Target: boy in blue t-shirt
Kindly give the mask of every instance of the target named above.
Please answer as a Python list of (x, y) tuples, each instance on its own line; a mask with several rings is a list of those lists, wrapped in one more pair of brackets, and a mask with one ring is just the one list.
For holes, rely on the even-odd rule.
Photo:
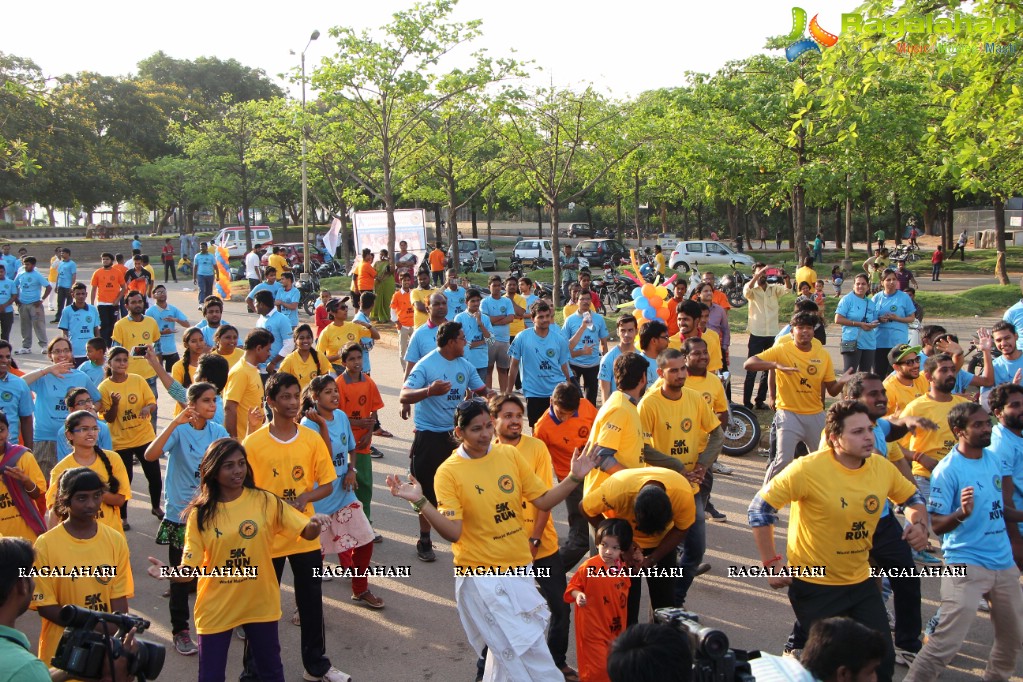
[(106, 340), (98, 336), (87, 341), (85, 350), (86, 360), (78, 364), (77, 368), (90, 378), (97, 387), (105, 378), (105, 355), (108, 348), (108, 344)]
[(32, 256), (26, 256), (23, 260), (24, 271), (17, 275), (15, 279), (19, 298), (22, 339), (22, 348), (17, 350), (15, 354), (30, 354), (31, 349), (33, 330), (41, 350), (44, 354), (47, 344), (46, 320), (41, 300), (51, 293), (52, 287), (46, 278), (36, 270), (36, 258)]
[(72, 287), (73, 299), (70, 305), (64, 306), (59, 316), (58, 328), (62, 330), (71, 342), (75, 366), (84, 363), (86, 359), (86, 345), (90, 339), (100, 335), (100, 322), (98, 309), (86, 302), (87, 288), (84, 282), (78, 282)]

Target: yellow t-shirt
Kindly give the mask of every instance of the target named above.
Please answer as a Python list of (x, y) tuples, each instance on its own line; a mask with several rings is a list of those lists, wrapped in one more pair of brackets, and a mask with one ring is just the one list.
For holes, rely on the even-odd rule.
[[(287, 502), (294, 500), (300, 495), (320, 486), (335, 482), (337, 478), (335, 469), (327, 447), (319, 434), (300, 425), (296, 436), (288, 442), (281, 441), (270, 434), (270, 425), (267, 424), (247, 437), (243, 442), (256, 486), (273, 493)], [(275, 536), (271, 550), (273, 558), (310, 551), (321, 548), (319, 538), (308, 540), (301, 538), (296, 540), (281, 536)], [(309, 518), (314, 512), (313, 505), (309, 502), (302, 511)]]
[(218, 503), (216, 514), (200, 531), (196, 511), (191, 512), (187, 520), (182, 565), (209, 569), (254, 569), (255, 575), (212, 576), (199, 579), (194, 611), (196, 628), (198, 634), (210, 634), (228, 631), (244, 623), (275, 622), (281, 618), (280, 589), (273, 572), (271, 546), (279, 538), (291, 544), (299, 536), (309, 520), (297, 510), (264, 491), (246, 488), (239, 498), (230, 502)]
[(573, 314), (578, 310), (578, 304), (566, 304), (563, 309), (563, 317), (567, 318)]
[(279, 367), (279, 371), (290, 373), (297, 378), (303, 391), (313, 378), (330, 373), (333, 369), (331, 364), (326, 358), (325, 353), (317, 353), (320, 364), (315, 363), (312, 352), (307, 359), (303, 360), (299, 351), (295, 350), (286, 356)]
[[(371, 338), (371, 332), (364, 326), (351, 322), (346, 322), (341, 325), (331, 323), (322, 330), (316, 345), (316, 349), (326, 360), (326, 356), (338, 356), (347, 344), (359, 342), (363, 338)], [(340, 360), (336, 361), (340, 364)]]
[(894, 372), (883, 380), (883, 385), (886, 391), (888, 403), (888, 410), (886, 416), (899, 416), (904, 408), (915, 399), (926, 394), (929, 389), (928, 381), (922, 373), (917, 377), (910, 386), (903, 385)]
[(655, 254), (654, 258), (656, 266), (656, 271), (660, 274), (664, 274), (666, 270), (666, 260), (663, 251)]
[(427, 322), (429, 318), (429, 314), (420, 312), (414, 305), (418, 302), (422, 302), (429, 310), (429, 299), (432, 294), (437, 293), (437, 289), (423, 289), (417, 286), (409, 292), (410, 302), (412, 306), (414, 316), (413, 327), (418, 328)]
[(716, 331), (708, 329), (700, 335), (705, 341), (708, 349), (709, 361), (707, 369), (708, 373), (713, 373), (723, 368), (723, 360), (720, 336)]
[(55, 255), (51, 257), (48, 274), (47, 278), (50, 283), (55, 286), (57, 280), (58, 274), (58, 270), (57, 265), (61, 260)]
[(721, 380), (715, 375), (710, 374), (700, 377), (689, 375), (686, 380), (685, 388), (693, 390), (700, 394), (714, 413), (719, 414), (728, 410), (728, 403)]
[(797, 459), (763, 487), (758, 495), (777, 510), (791, 503), (792, 509), (788, 528), (787, 559), (789, 565), (799, 567), (826, 566), (826, 576), (802, 576), (800, 580), (823, 585), (849, 585), (863, 582), (870, 577), (868, 555), (873, 543), (872, 538), (886, 498), (901, 505), (916, 492), (916, 488), (888, 461), (881, 457), (868, 457), (859, 469), (849, 469), (836, 461), (829, 448)]
[[(31, 606), (35, 611), (41, 606), (74, 605), (97, 611), (113, 612), (112, 601), (121, 597), (132, 598), (134, 589), (126, 537), (99, 523), (96, 535), (87, 540), (80, 540), (70, 535), (61, 524), (40, 536), (35, 543), (35, 569), (50, 571), (57, 567), (69, 570), (75, 567), (99, 567), (102, 573), (74, 578), (37, 576)], [(38, 657), (48, 664), (55, 652), (65, 628), (43, 617), (39, 640)]]
[[(33, 543), (37, 536), (25, 521), (23, 517), (14, 504), (3, 476), (0, 476), (0, 537), (21, 537)], [(45, 493), (47, 487), (45, 479), (32, 452), (24, 452), (20, 457), (14, 467), (29, 477), (29, 481)], [(20, 487), (20, 483), (13, 483)]]
[[(625, 393), (616, 390), (598, 412), (591, 430), (588, 444), (596, 444), (616, 451), (614, 456), (618, 463), (627, 468), (637, 468), (646, 466), (643, 454), (643, 431), (637, 407)], [(588, 492), (608, 478), (608, 474), (595, 468), (588, 473), (584, 482), (584, 492)]]
[[(525, 327), (524, 319), (519, 319), (517, 318), (509, 324), (509, 333), (512, 338), (520, 332), (524, 331)], [(514, 304), (526, 311), (527, 316), (528, 315), (527, 304), (525, 298), (517, 293), (512, 299)]]
[[(55, 503), (60, 477), (67, 470), (79, 467), (83, 465), (76, 461), (72, 453), (57, 462), (51, 471), (50, 476), (50, 484), (47, 489), (46, 498), (47, 508), (52, 509)], [(117, 494), (123, 495), (126, 501), (132, 498), (129, 479), (123, 461), (116, 451), (103, 450), (110, 463), (113, 476), (119, 483)], [(119, 509), (103, 502), (97, 515), (98, 524), (107, 526), (123, 534), (122, 522)], [(106, 486), (110, 483), (106, 466), (97, 455), (94, 462), (87, 467), (95, 472)]]
[(230, 369), (222, 398), (225, 405), (230, 401), (237, 402), (236, 428), (239, 440), (243, 440), (248, 433), (248, 414), (251, 409), (261, 407), (264, 399), (264, 393), (263, 384), (257, 367), (243, 360)]
[[(680, 461), (687, 471), (692, 471), (709, 438), (708, 434), (720, 425), (720, 421), (698, 392), (683, 387), (681, 399), (675, 401), (665, 397), (661, 391), (648, 391), (639, 404), (638, 409), (645, 440), (655, 449)], [(693, 482), (693, 493), (698, 492), (699, 486)]]
[[(938, 429), (934, 431), (919, 429), (906, 435), (899, 443), (903, 448), (932, 458), (939, 461), (947, 455), (958, 442), (948, 424), (948, 415), (953, 406), (968, 400), (960, 395), (951, 395), (952, 400), (948, 402), (936, 402), (926, 394), (908, 403), (899, 416), (903, 418), (911, 416), (924, 417), (938, 424)], [(931, 478), (931, 472), (915, 461), (912, 465), (912, 473), (916, 476)]]
[(243, 349), (236, 347), (230, 355), (222, 355), (218, 352), (217, 354), (226, 359), (228, 363), (229, 370), (233, 368), (237, 363), (245, 357), (245, 353)]
[[(517, 448), (519, 455), (525, 459), (529, 467), (549, 489), (554, 486), (553, 469), (551, 456), (545, 443), (539, 439), (523, 435), (517, 446), (509, 446)], [(540, 538), (541, 542), (536, 555), (537, 560), (550, 556), (559, 550), (558, 537), (553, 520), (553, 515), (549, 515)], [(539, 510), (523, 496), (522, 503), (522, 525), (527, 539), (532, 537), (534, 525)]]
[(118, 392), (121, 397), (118, 403), (115, 420), (108, 423), (114, 448), (119, 450), (147, 445), (156, 438), (150, 417), (140, 417), (139, 412), (144, 406), (156, 404), (156, 398), (145, 379), (130, 372), (124, 382), (116, 383), (110, 378), (105, 379), (98, 387), (101, 397), (99, 412), (102, 416), (112, 405), (111, 395)]
[(150, 265), (146, 265), (142, 268), (149, 273), (151, 280), (151, 286), (155, 286), (156, 281), (156, 274), (154, 268)]
[(156, 320), (145, 315), (141, 322), (135, 322), (129, 317), (122, 318), (115, 323), (112, 334), (112, 340), (118, 345), (125, 347), (129, 352), (129, 359), (128, 372), (146, 379), (157, 376), (155, 371), (145, 358), (132, 355), (132, 349), (137, 346), (155, 344), (161, 337)]
[(798, 290), (799, 283), (808, 282), (812, 290), (818, 278), (816, 272), (812, 267), (802, 266), (796, 270), (794, 281)]
[[(183, 358), (174, 363), (171, 370), (171, 377), (175, 380), (184, 385), (184, 380), (186, 369)], [(176, 416), (182, 412), (184, 408), (176, 401), (174, 401), (174, 409), (173, 416)], [(195, 368), (189, 366), (188, 370), (190, 374), (194, 375), (195, 371)]]
[(823, 347), (811, 345), (811, 350), (807, 352), (800, 351), (794, 343), (776, 345), (758, 354), (763, 360), (797, 368), (797, 372), (775, 371), (777, 387), (776, 409), (788, 411), (799, 414), (818, 414), (824, 410), (821, 398), (821, 387), (824, 381), (833, 381), (835, 377), (832, 361), (829, 353)]
[(532, 558), (522, 520), (522, 500), (534, 500), (548, 490), (548, 485), (535, 474), (526, 458), (519, 455), (513, 446), (493, 445), (486, 456), (474, 459), (463, 456), (458, 449), (438, 467), (434, 482), (439, 512), (449, 519), (463, 522), (459, 540), (452, 545), (455, 567), (518, 567), (532, 564)]
[(291, 268), (286, 259), (278, 254), (271, 254), (268, 258), (268, 266), (271, 266), (275, 268), (278, 279), (286, 272), (291, 272)]
[[(645, 467), (620, 471), (607, 478), (601, 485), (587, 492), (583, 497), (582, 506), (586, 514), (593, 516), (600, 514), (627, 520), (633, 528), (635, 544), (644, 549), (655, 548), (672, 527), (687, 530), (695, 522), (695, 507), (694, 494), (688, 480), (679, 473), (660, 467)], [(650, 481), (663, 483), (672, 505), (673, 523), (661, 531), (650, 534), (641, 533), (636, 528), (634, 504), (640, 489)]]

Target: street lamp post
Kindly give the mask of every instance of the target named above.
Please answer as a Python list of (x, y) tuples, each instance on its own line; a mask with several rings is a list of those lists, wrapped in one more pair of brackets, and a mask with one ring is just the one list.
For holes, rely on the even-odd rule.
[(321, 33), (314, 29), (305, 48), (301, 53), (302, 105), (301, 159), (302, 228), (303, 260), (303, 271), (300, 278), (304, 281), (309, 279), (311, 261), (310, 254), (308, 228), (308, 209), (307, 196), (308, 192), (307, 171), (307, 135), (305, 118), (306, 98), (306, 88), (305, 55), (311, 43), (317, 39)]

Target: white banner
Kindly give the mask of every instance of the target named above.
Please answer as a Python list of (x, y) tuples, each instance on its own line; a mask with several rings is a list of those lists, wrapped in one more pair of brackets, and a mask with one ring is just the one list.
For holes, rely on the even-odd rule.
[[(399, 250), (398, 243), (404, 240), (408, 243), (408, 251), (416, 255), (420, 264), (424, 259), (428, 251), (425, 209), (396, 209), (394, 212), (396, 237), (395, 242), (395, 252)], [(358, 211), (353, 214), (355, 254), (360, 254), (363, 248), (370, 248), (375, 256), (383, 249), (387, 249), (387, 220), (386, 211)]]
[(332, 221), (329, 229), (323, 237), (324, 246), (330, 258), (334, 258), (339, 244), (341, 224), (340, 218), (335, 217)]

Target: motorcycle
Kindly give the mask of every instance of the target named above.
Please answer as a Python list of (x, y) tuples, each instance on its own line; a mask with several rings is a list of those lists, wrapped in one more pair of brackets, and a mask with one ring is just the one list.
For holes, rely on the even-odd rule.
[(300, 264), (296, 264), (291, 267), (300, 292), (299, 308), (305, 311), (307, 315), (313, 316), (320, 289), (320, 284), (319, 277), (315, 271), (310, 273), (309, 278), (304, 281), (300, 278), (304, 267)]
[(728, 411), (728, 422), (723, 424), (724, 440), (721, 451), (732, 456), (741, 456), (757, 448), (761, 440), (762, 430), (755, 413), (744, 406), (731, 401), (730, 373), (726, 370), (717, 372), (725, 387), (726, 394), (729, 398)]
[(513, 277), (517, 279), (523, 277), (523, 269), (522, 258), (514, 255), (510, 257), (509, 268), (509, 277)]
[(323, 264), (316, 269), (315, 274), (318, 278), (340, 277), (348, 274), (341, 260), (337, 258)]
[(737, 270), (737, 263), (733, 260), (731, 264), (732, 269), (732, 273), (722, 277), (718, 288), (726, 294), (730, 305), (734, 308), (740, 308), (745, 305), (747, 301), (743, 295), (743, 289), (746, 283), (750, 281), (751, 276), (742, 273)]

